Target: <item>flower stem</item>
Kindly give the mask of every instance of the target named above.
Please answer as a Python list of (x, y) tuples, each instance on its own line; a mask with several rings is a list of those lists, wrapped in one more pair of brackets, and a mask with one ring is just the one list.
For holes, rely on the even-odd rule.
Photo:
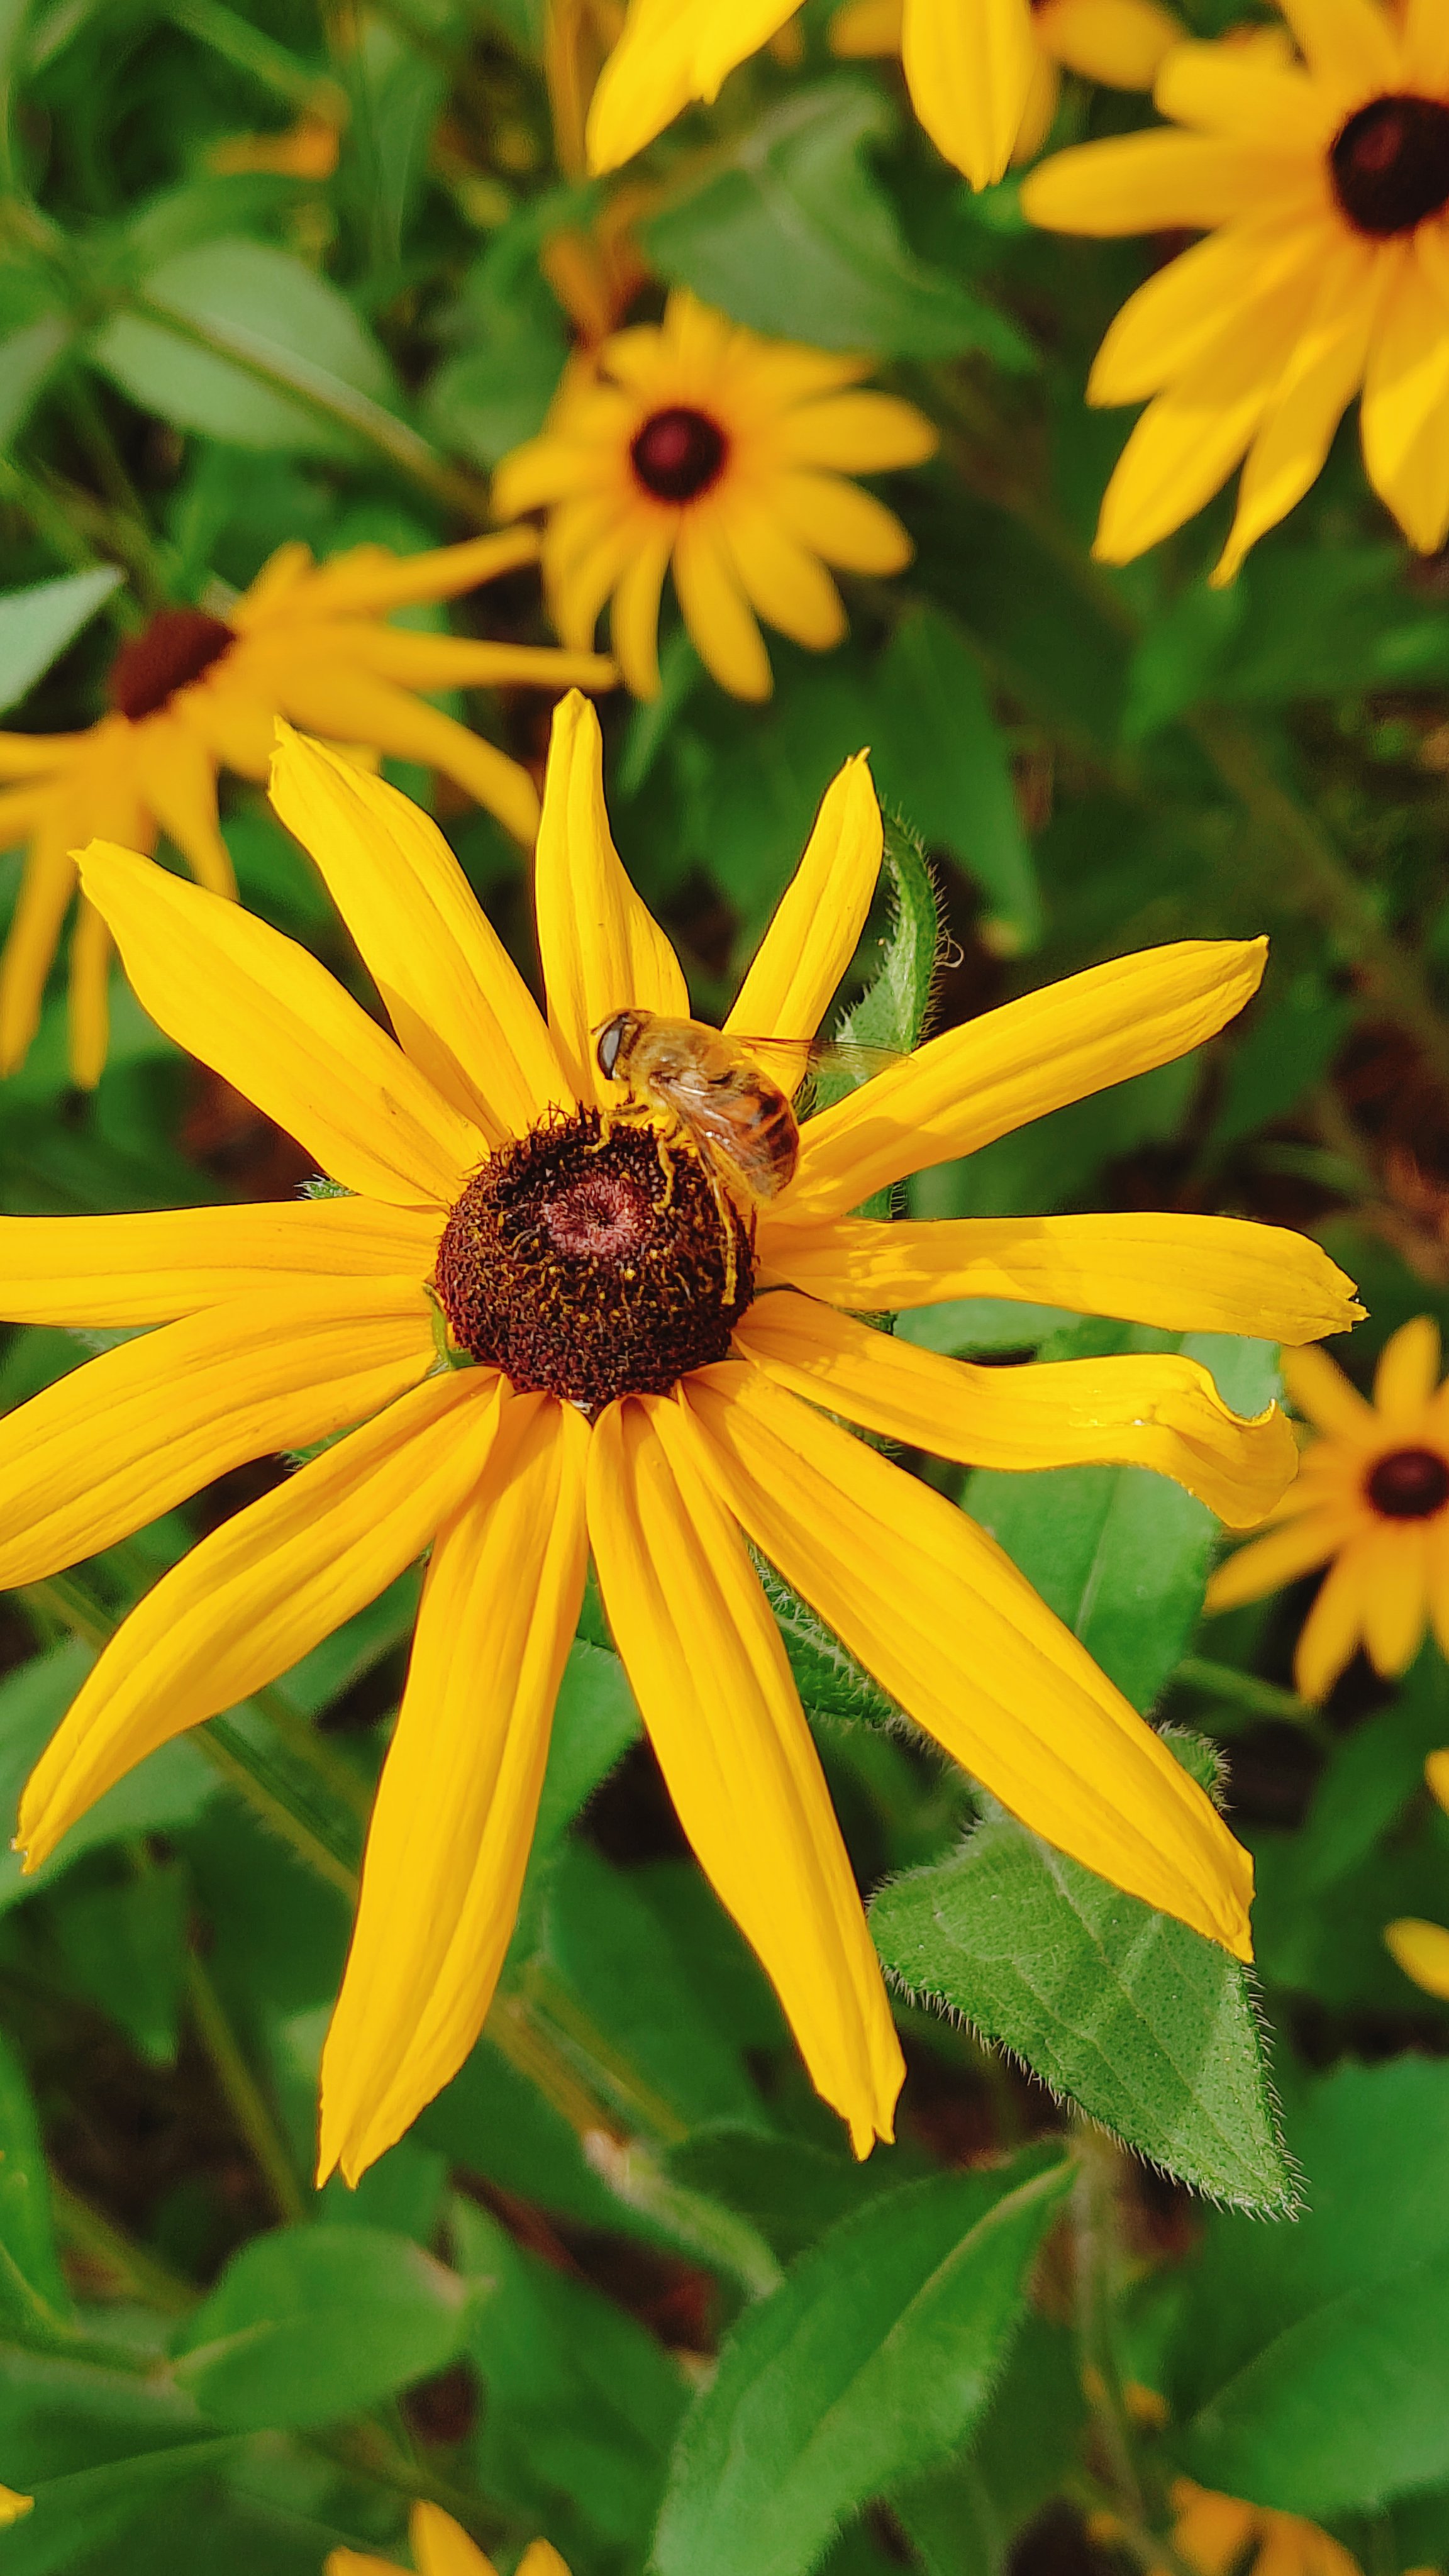
[(1293, 1693), (1230, 1666), (1205, 1657), (1189, 1656), (1180, 1661), (1173, 1676), (1174, 1682), (1199, 1693), (1216, 1697), (1253, 1715), (1281, 1719), (1311, 1729), (1318, 1721), (1318, 1712)]
[(185, 1987), (193, 2022), (229, 2107), (271, 2195), (278, 2215), (284, 2224), (301, 2223), (308, 2214), (307, 2203), (289, 2153), (271, 2109), (245, 2057), (204, 1963), (192, 1952), (187, 1957)]

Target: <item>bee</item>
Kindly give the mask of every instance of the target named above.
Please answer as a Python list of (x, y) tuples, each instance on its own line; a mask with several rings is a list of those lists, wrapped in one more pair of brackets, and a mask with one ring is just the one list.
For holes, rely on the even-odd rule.
[[(596, 1060), (605, 1077), (682, 1131), (696, 1150), (719, 1211), (726, 1247), (726, 1303), (734, 1296), (736, 1218), (782, 1193), (797, 1171), (800, 1137), (795, 1102), (804, 1078), (828, 1065), (858, 1080), (899, 1059), (886, 1049), (735, 1036), (693, 1020), (664, 1017), (641, 1009), (625, 1009), (609, 1018), (594, 1033)], [(789, 1092), (767, 1067), (794, 1079)]]

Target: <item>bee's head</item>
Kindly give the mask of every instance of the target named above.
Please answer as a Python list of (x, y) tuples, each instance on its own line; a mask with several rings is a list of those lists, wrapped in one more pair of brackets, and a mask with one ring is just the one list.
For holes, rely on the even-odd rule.
[(615, 1078), (621, 1051), (637, 1025), (637, 1013), (626, 1010), (617, 1013), (601, 1025), (595, 1033), (596, 1060), (605, 1078), (611, 1080)]

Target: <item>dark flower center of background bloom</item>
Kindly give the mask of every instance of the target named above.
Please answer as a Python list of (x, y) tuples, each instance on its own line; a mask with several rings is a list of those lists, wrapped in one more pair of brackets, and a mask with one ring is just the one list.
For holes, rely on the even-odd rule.
[(1355, 112), (1342, 127), (1329, 153), (1332, 176), (1340, 207), (1360, 232), (1385, 239), (1408, 231), (1449, 204), (1449, 105), (1416, 95), (1384, 95)]
[(1438, 1452), (1423, 1448), (1407, 1448), (1389, 1453), (1377, 1462), (1367, 1478), (1366, 1490), (1370, 1503), (1380, 1514), (1393, 1519), (1425, 1518), (1439, 1511), (1449, 1499), (1449, 1463)]
[(682, 504), (697, 498), (719, 477), (729, 449), (725, 433), (705, 413), (686, 406), (673, 406), (649, 416), (631, 444), (631, 456), (637, 476), (654, 498)]
[(604, 1143), (597, 1111), (555, 1116), (494, 1155), (467, 1186), (443, 1230), (433, 1285), (456, 1342), (476, 1359), (502, 1368), (517, 1391), (546, 1390), (593, 1413), (628, 1393), (666, 1393), (689, 1371), (729, 1356), (731, 1330), (753, 1296), (753, 1239), (742, 1217), (733, 1214), (735, 1279), (729, 1296), (727, 1248), (720, 1208), (696, 1154), (681, 1141), (664, 1146), (650, 1127), (617, 1126)]
[(133, 723), (158, 710), (180, 689), (195, 681), (236, 642), (235, 631), (225, 622), (194, 608), (160, 610), (140, 634), (123, 644), (113, 661), (108, 682), (109, 704)]

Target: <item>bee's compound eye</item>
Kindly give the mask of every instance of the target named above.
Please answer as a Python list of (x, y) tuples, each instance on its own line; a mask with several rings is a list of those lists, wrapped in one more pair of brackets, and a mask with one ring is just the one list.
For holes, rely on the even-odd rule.
[(598, 1065), (606, 1079), (612, 1079), (628, 1020), (628, 1013), (619, 1013), (603, 1025), (597, 1034), (596, 1053)]

